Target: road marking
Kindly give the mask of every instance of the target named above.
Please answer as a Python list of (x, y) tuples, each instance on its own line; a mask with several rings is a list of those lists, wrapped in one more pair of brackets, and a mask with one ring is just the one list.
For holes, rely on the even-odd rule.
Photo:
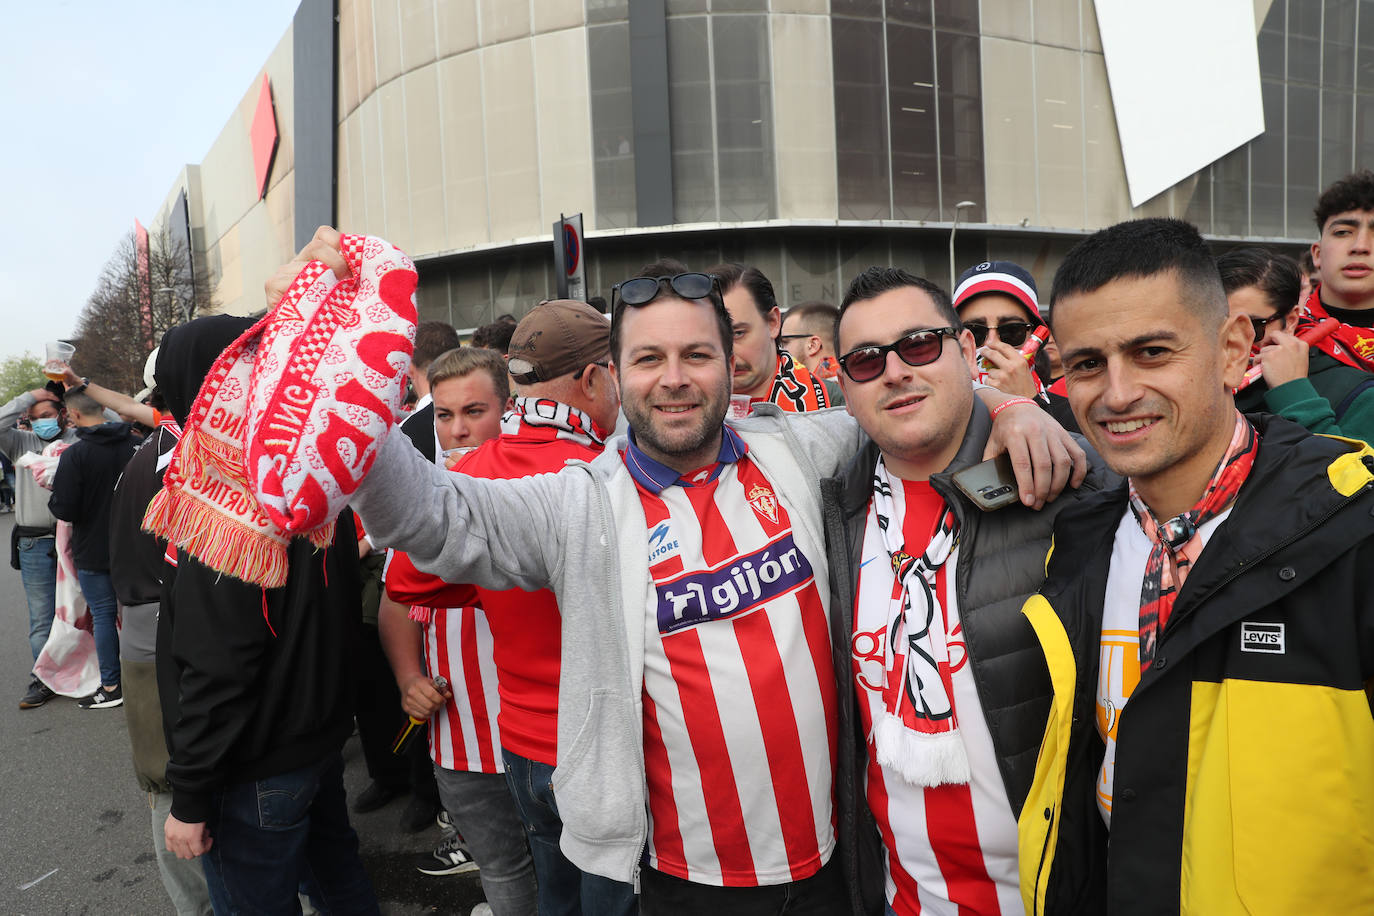
[(22, 891), (27, 890), (33, 887), (51, 876), (57, 872), (60, 868), (55, 868), (47, 873), (29, 882), (19, 885), (18, 889)]

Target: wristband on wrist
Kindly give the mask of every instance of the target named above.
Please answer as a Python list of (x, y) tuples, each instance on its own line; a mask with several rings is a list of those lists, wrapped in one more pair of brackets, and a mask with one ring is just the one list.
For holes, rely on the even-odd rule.
[(1003, 402), (991, 410), (991, 417), (994, 419), (1005, 409), (1011, 406), (1019, 404), (1033, 404), (1037, 403), (1033, 399), (1022, 397), (1016, 397)]
[(83, 377), (81, 380), (80, 384), (67, 389), (66, 394), (80, 393), (85, 391), (90, 383), (89, 378)]

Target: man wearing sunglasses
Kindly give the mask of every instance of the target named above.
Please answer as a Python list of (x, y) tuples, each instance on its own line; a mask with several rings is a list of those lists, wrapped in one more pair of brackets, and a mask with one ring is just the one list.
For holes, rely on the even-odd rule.
[(839, 476), (822, 481), (835, 641), (849, 650), (835, 655), (842, 721), (857, 719), (860, 727), (841, 734), (837, 784), (845, 871), (857, 875), (855, 909), (899, 914), (972, 912), (988, 914), (1020, 912), (1016, 819), (1027, 793), (1050, 695), (1048, 676), (1020, 607), (1040, 584), (1054, 516), (1081, 493), (1100, 489), (1103, 475), (1097, 458), (1083, 486), (1039, 511), (1017, 504), (985, 513), (955, 487), (952, 477), (983, 460), (994, 417), (969, 387), (976, 346), (942, 288), (899, 269), (872, 267), (854, 279), (841, 305), (836, 328), (846, 406), (869, 438)]
[(815, 376), (787, 350), (778, 346), (782, 319), (771, 282), (756, 267), (735, 263), (723, 263), (709, 269), (706, 274), (717, 277), (725, 305), (732, 322), (734, 360), (732, 391), (734, 395), (746, 395), (755, 403), (774, 403), (784, 411), (795, 412), (822, 409), (831, 405), (828, 393), (821, 379)]
[(1230, 250), (1216, 259), (1231, 314), (1245, 316), (1254, 330), (1250, 361), (1262, 371), (1261, 377), (1236, 392), (1236, 406), (1244, 413), (1263, 411), (1287, 418), (1316, 433), (1369, 440), (1374, 434), (1374, 374), (1346, 365), (1318, 347), (1311, 347), (1295, 335), (1302, 316), (1298, 300), (1301, 281), (1297, 264), (1285, 256), (1259, 247)]
[[(851, 418), (836, 410), (787, 415), (774, 405), (760, 405), (756, 417), (724, 424), (731, 391), (733, 328), (714, 276), (668, 273), (653, 265), (614, 290), (609, 354), (631, 435), (593, 459), (552, 474), (497, 482), (442, 474), (393, 441), (384, 442), (353, 503), (376, 539), (408, 552), (420, 570), (489, 588), (553, 589), (561, 612), (562, 645), (555, 792), (563, 824), (560, 848), (581, 869), (640, 885), (642, 910), (653, 913), (834, 913), (845, 908), (847, 878), (832, 862), (832, 764), (838, 736), (853, 726), (838, 717), (828, 618), (829, 585), (816, 480), (834, 473), (856, 450), (860, 436)], [(998, 422), (1023, 472), (1023, 499), (1034, 504), (1082, 473), (1082, 452), (1039, 411), (1013, 405)], [(326, 229), (267, 285), (269, 302), (314, 258), (344, 271), (334, 230)]]
[(970, 268), (961, 275), (953, 293), (953, 305), (964, 327), (970, 331), (975, 347), (989, 367), (987, 382), (1002, 391), (1031, 398), (1042, 395), (1044, 389), (1027, 360), (1018, 351), (1034, 329), (1044, 324), (1039, 312), (1036, 285), (1030, 273), (1015, 263), (1007, 261), (988, 261)]

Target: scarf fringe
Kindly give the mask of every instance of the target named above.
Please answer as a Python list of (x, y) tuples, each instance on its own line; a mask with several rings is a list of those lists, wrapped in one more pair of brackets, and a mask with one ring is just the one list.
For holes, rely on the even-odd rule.
[(933, 734), (916, 732), (905, 726), (901, 719), (886, 712), (874, 727), (874, 738), (878, 763), (897, 773), (909, 784), (915, 786), (932, 787), (944, 784), (968, 784), (971, 779), (971, 771), (965, 746), (958, 731)]
[(286, 543), (237, 524), (211, 506), (175, 491), (163, 489), (150, 504), (143, 522), (144, 530), (168, 541), (176, 547), (185, 550), (208, 568), (227, 574), (246, 582), (268, 588), (280, 587), (285, 584), (289, 567)]

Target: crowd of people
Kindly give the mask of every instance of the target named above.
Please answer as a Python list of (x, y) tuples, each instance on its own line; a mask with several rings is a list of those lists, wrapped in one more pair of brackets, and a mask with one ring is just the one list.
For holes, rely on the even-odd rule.
[[(253, 319), (213, 315), (172, 329), (150, 359), (146, 402), (76, 375), (0, 406), (0, 450), (17, 465), (13, 559), (26, 587), (34, 668), (20, 708), (38, 708), (63, 692), (93, 710), (125, 706), (138, 781), (150, 794), (161, 876), (179, 913), (379, 912), (344, 797), (341, 745), (357, 727), (370, 782), (354, 812), (409, 794), (406, 823), (445, 830), (415, 880), (477, 872), (491, 914), (804, 914), (1372, 913), (1374, 904), (1374, 604), (1359, 587), (1374, 550), (1374, 172), (1338, 180), (1317, 200), (1310, 266), (1255, 246), (1214, 254), (1193, 226), (1172, 218), (1127, 221), (1088, 236), (1065, 255), (1046, 302), (1025, 266), (995, 258), (964, 270), (953, 291), (889, 265), (859, 272), (839, 303), (803, 302), (784, 313), (757, 266), (656, 261), (615, 286), (606, 309), (555, 299), (479, 329), (465, 346), (445, 323), (417, 321), (405, 380), (413, 399), (398, 431), (372, 442), (347, 508), (322, 534), (285, 541), (285, 576), (270, 587), (227, 576), (204, 551), (144, 531), (147, 507), (203, 449), (206, 393)], [(326, 227), (266, 284), (268, 306), (289, 300), (303, 271), (350, 275), (349, 238)], [(88, 650), (72, 652), (64, 618), (79, 593), (92, 618)]]

